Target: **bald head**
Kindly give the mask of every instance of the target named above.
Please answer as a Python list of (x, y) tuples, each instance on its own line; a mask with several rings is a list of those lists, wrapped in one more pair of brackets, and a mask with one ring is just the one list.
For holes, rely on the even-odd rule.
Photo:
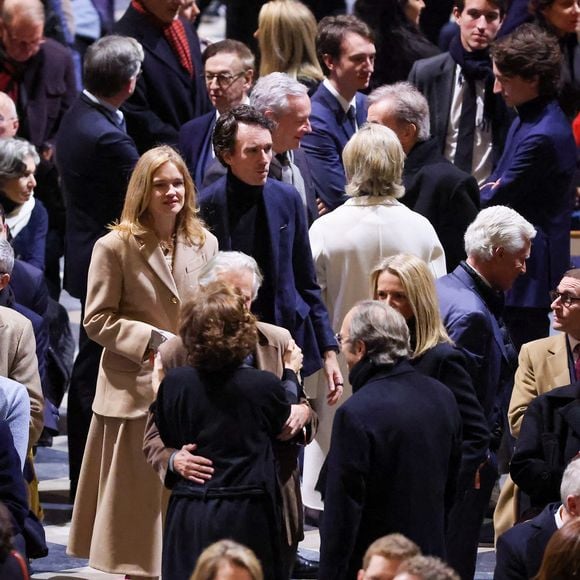
[(6, 93), (0, 92), (0, 138), (11, 138), (15, 136), (19, 127), (19, 123), (15, 104), (12, 100)]

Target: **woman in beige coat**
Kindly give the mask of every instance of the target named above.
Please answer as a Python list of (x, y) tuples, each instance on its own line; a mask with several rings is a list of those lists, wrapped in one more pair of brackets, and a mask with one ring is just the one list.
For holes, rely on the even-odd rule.
[(84, 325), (89, 337), (104, 347), (93, 406), (93, 415), (74, 508), (68, 551), (72, 555), (88, 558), (90, 566), (109, 573), (125, 574), (133, 578), (154, 578), (160, 575), (162, 484), (142, 454), (142, 445), (148, 407), (154, 399), (151, 377), (153, 355), (160, 343), (168, 336), (177, 331), (180, 306), (196, 290), (198, 270), (217, 252), (217, 239), (204, 228), (196, 215), (194, 186), (183, 160), (172, 148), (163, 146), (147, 151), (138, 162), (130, 180), (120, 223), (96, 243), (90, 264)]

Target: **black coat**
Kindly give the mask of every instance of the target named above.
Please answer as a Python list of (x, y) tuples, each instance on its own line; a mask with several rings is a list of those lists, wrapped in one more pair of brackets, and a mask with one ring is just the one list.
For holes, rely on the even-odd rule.
[(496, 566), (494, 574), (494, 580), (526, 580), (535, 577), (540, 567), (546, 546), (551, 537), (556, 531), (555, 514), (561, 504), (552, 502), (539, 515), (532, 519), (517, 525), (510, 529), (499, 537), (496, 546)]
[(453, 271), (465, 257), (464, 236), (467, 227), (475, 218), (479, 210), (479, 188), (475, 178), (461, 170), (444, 158), (440, 152), (437, 138), (431, 137), (429, 140), (417, 143), (411, 150), (406, 158), (403, 175), (405, 194), (400, 201), (429, 220), (433, 226), (444, 248), (448, 273)]
[(525, 414), (510, 467), (511, 477), (520, 489), (530, 496), (532, 507), (542, 508), (550, 502), (560, 501), (560, 487), (563, 473), (569, 461), (577, 455), (580, 450), (580, 382), (555, 389), (539, 396), (531, 402)]
[(453, 394), (457, 403), (461, 417), (463, 438), (461, 467), (460, 472), (463, 477), (472, 481), (475, 473), (480, 464), (484, 462), (489, 444), (489, 430), (483, 410), (477, 398), (471, 377), (467, 369), (467, 363), (465, 357), (460, 350), (447, 343), (441, 343), (425, 352), (422, 356), (410, 361), (413, 366), (424, 374), (439, 381), (449, 388)]
[(189, 579), (201, 552), (210, 544), (227, 536), (251, 548), (262, 562), (266, 578), (276, 580), (281, 578), (278, 552), (280, 528), (276, 496), (276, 470), (271, 441), (281, 430), (290, 412), (280, 381), (273, 374), (247, 367), (242, 367), (230, 373), (202, 373), (188, 366), (170, 370), (159, 388), (156, 410), (156, 422), (165, 445), (177, 449), (190, 442), (197, 442), (199, 455), (212, 458), (215, 471), (211, 480), (202, 485), (180, 479), (173, 487), (165, 524), (163, 548), (163, 576), (174, 580)]
[(366, 549), (376, 538), (398, 531), (416, 542), (425, 554), (445, 557), (444, 536), (445, 511), (453, 499), (461, 441), (461, 421), (454, 397), (447, 387), (417, 371), (405, 359), (392, 366), (368, 368), (361, 380), (351, 380), (355, 393), (338, 410), (335, 416), (328, 462), (324, 517), (321, 530), (320, 579), (355, 579)]
[(177, 147), (179, 129), (184, 123), (209, 111), (210, 105), (203, 76), (199, 40), (193, 27), (184, 20), (184, 24), (194, 69), (193, 78), (180, 64), (178, 58), (164, 37), (162, 31), (154, 25), (148, 15), (142, 14), (129, 5), (126, 12), (114, 27), (114, 33), (135, 38), (143, 45), (145, 56), (142, 66), (142, 73), (136, 85), (135, 91), (122, 107), (126, 117), (128, 132), (134, 139), (140, 154), (162, 142)]

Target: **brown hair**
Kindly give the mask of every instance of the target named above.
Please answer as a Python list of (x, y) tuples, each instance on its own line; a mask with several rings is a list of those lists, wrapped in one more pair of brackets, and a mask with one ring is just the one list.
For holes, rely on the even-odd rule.
[(353, 15), (338, 15), (336, 16), (326, 16), (318, 23), (318, 31), (316, 39), (316, 48), (319, 61), (325, 73), (329, 72), (324, 62), (324, 55), (328, 55), (334, 59), (340, 59), (342, 41), (346, 33), (351, 32), (357, 34), (374, 43), (374, 37), (372, 32), (368, 25), (359, 18)]
[(580, 518), (574, 518), (554, 533), (547, 544), (540, 569), (534, 580), (569, 580), (573, 577), (580, 577)]
[(217, 281), (199, 289), (195, 295), (182, 308), (180, 335), (188, 355), (188, 361), (194, 367), (214, 372), (219, 369), (230, 370), (240, 365), (247, 356), (255, 349), (257, 340), (256, 319), (246, 308), (241, 293), (228, 284)]
[(363, 560), (363, 570), (367, 569), (373, 556), (377, 555), (387, 559), (395, 559), (402, 560), (421, 554), (419, 547), (405, 536), (398, 533), (394, 533), (382, 537), (374, 541), (369, 547), (365, 553)]
[(514, 32), (494, 42), (491, 47), (491, 55), (498, 70), (507, 77), (519, 76), (524, 79), (531, 80), (536, 76), (538, 79), (539, 96), (554, 97), (558, 92), (561, 69), (562, 55), (557, 38), (553, 35), (534, 24), (526, 23), (517, 28)]
[(151, 197), (154, 174), (164, 163), (171, 162), (183, 176), (185, 193), (184, 200), (184, 206), (177, 216), (176, 227), (176, 233), (181, 234), (192, 244), (201, 245), (205, 242), (205, 235), (202, 222), (197, 216), (195, 193), (195, 187), (186, 165), (179, 153), (170, 146), (164, 145), (149, 150), (141, 156), (134, 169), (129, 182), (121, 217), (119, 222), (110, 227), (115, 230), (133, 235), (143, 235), (151, 229), (146, 222), (147, 212)]

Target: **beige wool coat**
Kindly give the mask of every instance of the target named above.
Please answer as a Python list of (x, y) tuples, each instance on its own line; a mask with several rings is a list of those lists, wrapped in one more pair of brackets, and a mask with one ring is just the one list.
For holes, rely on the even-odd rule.
[(89, 559), (89, 566), (111, 573), (153, 576), (160, 575), (161, 553), (161, 516), (163, 492), (159, 479), (145, 460), (141, 450), (148, 408), (155, 396), (151, 380), (152, 364), (146, 355), (152, 330), (177, 332), (181, 305), (196, 290), (199, 271), (218, 250), (217, 239), (206, 230), (205, 243), (196, 247), (177, 237), (171, 271), (153, 232), (137, 238), (112, 231), (95, 243), (89, 271), (86, 310), (84, 324), (89, 337), (104, 347), (93, 406), (94, 413), (80, 476), (69, 542), (69, 553)]

